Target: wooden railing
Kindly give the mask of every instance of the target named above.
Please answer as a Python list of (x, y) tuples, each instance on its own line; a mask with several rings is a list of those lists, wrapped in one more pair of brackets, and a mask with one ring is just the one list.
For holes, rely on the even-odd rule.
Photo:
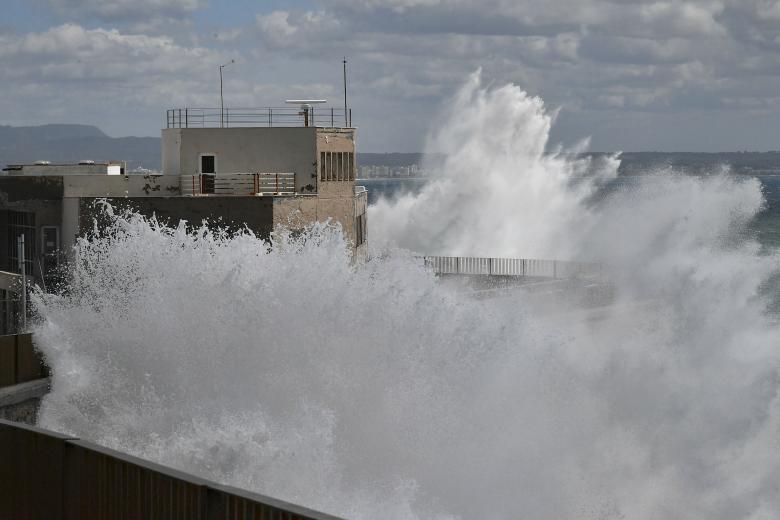
[(272, 498), (225, 486), (65, 435), (0, 419), (0, 519), (87, 520), (140, 519), (237, 520), (340, 520), (335, 517)]
[(280, 195), (295, 195), (295, 173), (285, 172), (283, 173), (242, 173), (210, 175), (206, 174), (198, 175), (180, 175), (181, 194), (186, 195), (222, 195), (245, 196)]

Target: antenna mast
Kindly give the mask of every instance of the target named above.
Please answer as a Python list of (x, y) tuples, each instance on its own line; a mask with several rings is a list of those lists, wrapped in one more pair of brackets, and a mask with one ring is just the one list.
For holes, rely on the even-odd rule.
[(347, 91), (347, 86), (346, 69), (347, 61), (345, 56), (343, 59), (343, 75), (344, 97), (344, 109), (345, 127), (349, 126), (348, 118)]

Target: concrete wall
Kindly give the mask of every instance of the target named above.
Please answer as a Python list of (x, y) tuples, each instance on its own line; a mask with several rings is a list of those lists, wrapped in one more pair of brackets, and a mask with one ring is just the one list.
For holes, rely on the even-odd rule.
[(47, 378), (31, 381), (12, 386), (0, 388), (0, 419), (4, 419), (29, 424), (35, 424), (41, 400), (49, 391), (51, 381)]
[[(159, 220), (175, 227), (182, 219), (192, 226), (200, 226), (205, 219), (211, 223), (233, 230), (241, 229), (245, 225), (258, 235), (265, 237), (269, 235), (273, 226), (273, 197), (229, 197), (209, 196), (207, 197), (151, 197), (129, 198), (108, 198), (108, 202), (118, 209), (130, 208), (146, 216), (156, 216)], [(82, 233), (91, 230), (95, 219), (101, 222), (101, 214), (95, 207), (96, 198), (80, 198), (80, 229)]]
[(292, 229), (301, 228), (316, 221), (323, 222), (328, 221), (340, 223), (347, 239), (355, 244), (355, 205), (353, 197), (346, 194), (347, 186), (342, 186), (343, 196), (322, 197), (322, 195), (315, 197), (278, 197), (274, 199), (273, 212), (273, 227), (284, 226)]
[(46, 176), (69, 175), (96, 175), (100, 174), (105, 175), (110, 174), (115, 175), (119, 175), (125, 167), (123, 163), (115, 162), (113, 163), (74, 164), (22, 165), (15, 166), (11, 165), (7, 174), (10, 176)]
[(178, 175), (165, 176), (157, 175), (145, 175), (133, 174), (124, 176), (104, 175), (100, 176), (90, 175), (77, 175), (62, 177), (63, 189), (63, 197), (147, 197), (176, 196), (180, 194), (180, 179)]
[(192, 175), (200, 173), (200, 154), (216, 154), (216, 175), (222, 173), (291, 172), (296, 174), (296, 192), (303, 193), (307, 185), (315, 190), (317, 168), (316, 139), (317, 127), (285, 127), (253, 128), (179, 128), (162, 130), (163, 174), (168, 175)]

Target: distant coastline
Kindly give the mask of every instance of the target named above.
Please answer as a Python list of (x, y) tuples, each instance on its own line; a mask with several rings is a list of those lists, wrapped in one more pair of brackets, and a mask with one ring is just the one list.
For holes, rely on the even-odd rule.
[[(109, 137), (96, 126), (69, 124), (56, 124), (27, 127), (0, 126), (0, 168), (10, 164), (28, 164), (38, 160), (46, 160), (56, 163), (72, 163), (87, 159), (98, 161), (118, 160), (126, 162), (129, 171), (149, 170), (158, 172), (161, 168), (160, 138), (154, 137)], [(639, 175), (661, 169), (685, 170), (691, 172), (713, 172), (725, 165), (738, 174), (780, 176), (780, 151), (751, 152), (747, 151), (723, 152), (650, 152), (621, 152), (620, 175)], [(416, 179), (424, 180), (430, 177), (431, 165), (441, 162), (444, 157), (440, 154), (413, 152), (372, 153), (361, 152), (357, 154), (358, 178), (368, 180)], [(613, 156), (615, 152), (589, 152), (579, 155), (597, 159)]]

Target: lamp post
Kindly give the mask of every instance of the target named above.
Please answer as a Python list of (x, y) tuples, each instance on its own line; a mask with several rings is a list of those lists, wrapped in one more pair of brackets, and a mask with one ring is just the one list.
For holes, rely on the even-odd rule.
[(221, 123), (221, 127), (224, 127), (224, 111), (223, 88), (223, 77), (222, 70), (227, 66), (236, 62), (232, 59), (228, 63), (219, 66), (220, 82), (220, 95), (221, 117), (220, 121)]

